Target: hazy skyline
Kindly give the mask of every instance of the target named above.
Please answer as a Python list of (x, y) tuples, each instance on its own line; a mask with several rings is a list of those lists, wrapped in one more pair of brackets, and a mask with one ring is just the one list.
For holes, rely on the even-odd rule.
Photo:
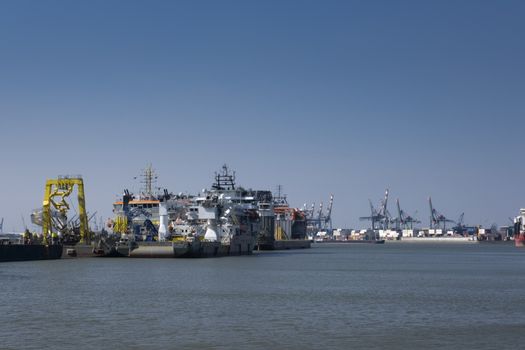
[(376, 205), (389, 187), (391, 213), (398, 197), (404, 210), (428, 225), (428, 196), (432, 196), (435, 208), (454, 220), (464, 211), (466, 224), (503, 225), (525, 205), (523, 150), (525, 91), (525, 3), (518, 1), (95, 1), (5, 1), (0, 4), (0, 103), (2, 171), (0, 186), (0, 216), (5, 218), (4, 230), (22, 230), (21, 214), (28, 221), (31, 210), (42, 205), (45, 180), (61, 174), (82, 174), (85, 180), (87, 210), (111, 217), (112, 203), (124, 188), (138, 190), (134, 179), (149, 162), (158, 171), (158, 186), (174, 192), (196, 192), (210, 185), (214, 174), (225, 162), (236, 171), (239, 185), (272, 190), (281, 183), (291, 205), (325, 201), (334, 193), (333, 222), (336, 227), (366, 226), (358, 218), (369, 214), (368, 198)]

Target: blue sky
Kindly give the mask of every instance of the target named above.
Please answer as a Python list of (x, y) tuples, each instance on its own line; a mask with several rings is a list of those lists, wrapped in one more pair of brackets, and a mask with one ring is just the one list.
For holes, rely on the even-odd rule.
[(359, 226), (358, 216), (368, 215), (368, 198), (378, 203), (386, 187), (390, 188), (392, 203), (399, 198), (405, 210), (428, 224), (428, 195), (442, 213), (455, 219), (464, 211), (466, 223), (489, 226), (494, 222), (503, 225), (525, 205), (523, 150), (525, 91), (525, 3), (518, 1), (74, 1), (3, 1), (0, 5), (0, 148), (2, 164), (0, 214), (7, 230), (22, 228), (21, 215), (27, 219), (31, 210), (41, 205), (45, 180), (60, 174), (83, 174), (86, 184), (88, 210), (106, 217), (111, 215), (111, 203), (124, 188), (139, 189), (133, 178), (150, 162), (159, 173), (158, 185), (177, 192), (195, 192), (210, 185), (214, 172), (225, 162), (237, 171), (239, 183), (247, 187), (273, 189), (281, 183), (292, 205), (319, 202), (334, 194), (334, 225), (348, 227)]

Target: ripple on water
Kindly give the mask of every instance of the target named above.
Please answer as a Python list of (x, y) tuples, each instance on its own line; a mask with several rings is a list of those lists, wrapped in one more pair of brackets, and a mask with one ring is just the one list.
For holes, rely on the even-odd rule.
[(425, 245), (388, 244), (380, 246), (330, 245), (299, 251), (260, 253), (253, 256), (195, 260), (85, 259), (0, 264), (0, 322), (2, 326), (2, 349), (42, 349), (49, 343), (53, 349), (181, 349), (281, 348), (294, 349), (340, 348), (395, 349), (439, 349), (443, 348), (474, 349), (513, 348), (522, 341), (521, 331), (525, 325), (525, 307), (522, 301), (525, 278), (520, 272), (525, 266), (525, 256), (512, 247), (493, 245)]

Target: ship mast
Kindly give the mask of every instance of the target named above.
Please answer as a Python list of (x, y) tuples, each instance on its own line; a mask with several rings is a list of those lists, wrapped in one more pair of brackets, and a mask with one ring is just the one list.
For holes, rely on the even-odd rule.
[(142, 193), (143, 197), (148, 198), (152, 198), (154, 197), (153, 190), (153, 184), (156, 183), (157, 177), (155, 170), (153, 169), (151, 164), (149, 164), (143, 171), (141, 175), (141, 179), (140, 184), (141, 182), (144, 186), (144, 190)]
[(278, 206), (283, 207), (288, 206), (286, 195), (284, 195), (282, 189), (282, 185), (277, 185), (276, 190), (276, 195), (274, 195), (274, 204), (276, 204)]
[(222, 172), (218, 173), (216, 171), (215, 176), (215, 184), (212, 185), (212, 188), (216, 190), (234, 190), (235, 188), (235, 171), (231, 172), (226, 164), (224, 164), (222, 168)]

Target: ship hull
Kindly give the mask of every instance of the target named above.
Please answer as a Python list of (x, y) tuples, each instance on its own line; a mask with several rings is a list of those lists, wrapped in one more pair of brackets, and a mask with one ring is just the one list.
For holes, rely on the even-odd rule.
[(0, 262), (15, 261), (43, 260), (56, 259), (60, 259), (62, 255), (63, 245), (57, 245), (15, 244), (7, 244), (5, 245), (0, 245)]
[(248, 255), (252, 254), (255, 244), (255, 239), (250, 236), (244, 237), (238, 236), (232, 238), (230, 244), (224, 244), (220, 242), (197, 241), (189, 242), (174, 242), (173, 244), (174, 258), (203, 258), (212, 257), (231, 256)]
[(515, 246), (518, 247), (525, 247), (525, 234), (521, 233), (516, 236), (514, 242), (515, 240)]
[(72, 258), (76, 258), (93, 257), (97, 256), (94, 252), (94, 248), (92, 245), (88, 244), (77, 244), (75, 245), (64, 245), (63, 248), (62, 258), (65, 259)]
[(294, 239), (290, 240), (276, 240), (270, 243), (264, 243), (258, 244), (257, 249), (265, 251), (266, 250), (283, 250), (302, 249), (306, 249), (311, 248), (311, 241), (302, 239)]
[(252, 253), (252, 251), (247, 249), (243, 249), (237, 250), (230, 245), (224, 245), (219, 242), (187, 242), (183, 243), (174, 243), (174, 258), (195, 258), (218, 257), (232, 255), (248, 255)]
[(251, 255), (255, 246), (253, 237), (234, 237), (229, 245), (219, 242), (201, 241), (197, 240), (193, 241), (169, 242), (134, 242), (118, 243), (102, 256), (111, 257), (151, 258), (201, 258), (244, 255)]
[(174, 258), (174, 250), (173, 246), (171, 242), (139, 242), (134, 249), (130, 251), (128, 256), (134, 258)]

